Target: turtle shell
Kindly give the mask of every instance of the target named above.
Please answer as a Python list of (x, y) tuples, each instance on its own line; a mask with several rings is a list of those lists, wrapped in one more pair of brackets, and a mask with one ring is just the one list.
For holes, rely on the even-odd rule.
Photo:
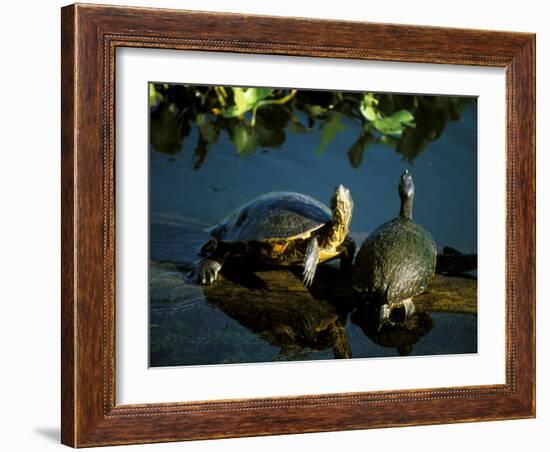
[(306, 237), (312, 232), (320, 228), (332, 219), (332, 213), (328, 207), (311, 197), (303, 194), (291, 192), (272, 192), (260, 196), (237, 209), (218, 224), (214, 225), (209, 231), (213, 237), (226, 242), (247, 241), (261, 241), (293, 239)]
[(414, 296), (421, 292), (426, 288), (434, 274), (436, 261), (437, 251), (436, 245), (431, 235), (424, 227), (405, 217), (398, 217), (380, 226), (364, 241), (356, 258), (353, 270), (353, 283), (355, 288), (370, 297), (390, 304), (397, 303)]

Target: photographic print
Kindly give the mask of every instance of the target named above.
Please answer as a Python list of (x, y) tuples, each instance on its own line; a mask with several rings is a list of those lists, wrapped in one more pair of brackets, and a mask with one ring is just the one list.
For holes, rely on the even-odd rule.
[(214, 86), (149, 82), (149, 366), (153, 367), (460, 354), (477, 353), (477, 101), (476, 97), (318, 90), (271, 87)]
[(61, 17), (61, 233), (61, 442), (72, 447), (86, 447), (527, 418), (536, 417), (535, 351), (536, 299), (535, 34), (529, 33), (405, 25), (77, 4), (63, 7)]

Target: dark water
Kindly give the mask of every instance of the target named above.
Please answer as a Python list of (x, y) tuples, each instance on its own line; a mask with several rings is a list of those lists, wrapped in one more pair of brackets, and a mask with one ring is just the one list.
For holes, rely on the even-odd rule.
[[(217, 221), (240, 204), (269, 191), (296, 191), (310, 195), (327, 204), (335, 185), (342, 184), (351, 190), (355, 203), (351, 234), (359, 244), (370, 231), (399, 213), (398, 176), (407, 168), (413, 175), (416, 189), (414, 219), (431, 231), (439, 248), (451, 246), (465, 252), (477, 253), (477, 109), (473, 105), (466, 107), (459, 121), (449, 123), (441, 137), (432, 143), (410, 163), (388, 146), (370, 145), (358, 169), (351, 166), (345, 153), (357, 138), (357, 124), (344, 120), (345, 129), (319, 154), (319, 133), (306, 134), (287, 132), (285, 141), (279, 149), (258, 148), (253, 155), (238, 155), (231, 140), (223, 135), (210, 150), (202, 167), (196, 171), (193, 166), (193, 154), (198, 132), (197, 127), (192, 127), (179, 152), (169, 155), (150, 149), (150, 256), (153, 261), (191, 263), (197, 258), (195, 252), (206, 237), (203, 228)], [(329, 359), (341, 353), (343, 333), (354, 358), (361, 357), (470, 353), (477, 351), (477, 315), (456, 313), (421, 313), (420, 326), (413, 331), (379, 333), (366, 326), (349, 310), (327, 305), (321, 299), (316, 314), (306, 314), (308, 322), (320, 322), (322, 331), (315, 341), (308, 339), (283, 340), (280, 332), (268, 333), (269, 326), (256, 327), (254, 317), (271, 314), (259, 310), (249, 314), (206, 302), (202, 288), (186, 284), (183, 273), (174, 272), (169, 275), (170, 295), (159, 293), (157, 285), (150, 295), (150, 366), (163, 366), (250, 362), (303, 359)]]

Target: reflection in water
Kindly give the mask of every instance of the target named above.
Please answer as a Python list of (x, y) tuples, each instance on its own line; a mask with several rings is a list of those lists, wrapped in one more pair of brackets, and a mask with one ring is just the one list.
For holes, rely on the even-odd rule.
[(199, 170), (205, 162), (208, 152), (218, 140), (222, 132), (228, 135), (239, 155), (254, 154), (258, 147), (279, 148), (285, 142), (287, 130), (294, 133), (320, 133), (318, 153), (323, 153), (330, 142), (347, 128), (344, 122), (351, 121), (358, 125), (355, 139), (347, 151), (349, 163), (356, 169), (361, 165), (365, 151), (373, 144), (385, 145), (393, 148), (410, 162), (443, 133), (448, 122), (458, 120), (465, 105), (476, 102), (474, 98), (462, 97), (388, 94), (265, 88), (248, 88), (213, 86), (156, 84), (150, 83), (151, 125), (151, 142), (159, 152), (172, 154), (181, 149), (184, 138), (188, 136), (194, 123), (199, 129), (194, 154), (194, 168)]
[[(254, 285), (263, 289), (254, 289), (244, 296), (241, 286), (229, 280), (204, 288), (206, 301), (219, 309), (253, 333), (281, 350), (275, 360), (290, 360), (303, 359), (313, 351), (331, 350), (334, 358), (351, 358), (352, 354), (345, 330), (347, 315), (346, 310), (325, 299), (314, 298), (307, 290), (293, 290), (295, 285), (294, 276), (289, 272), (283, 270), (270, 276), (267, 282), (256, 274), (256, 278), (261, 283)], [(284, 289), (285, 279), (289, 279), (291, 289)], [(227, 279), (227, 271), (223, 274)]]
[(429, 333), (433, 326), (433, 321), (429, 314), (425, 312), (415, 312), (407, 318), (400, 322), (387, 323), (381, 324), (379, 320), (379, 316), (377, 309), (364, 307), (357, 310), (351, 316), (351, 321), (358, 326), (371, 341), (383, 347), (395, 348), (400, 356), (405, 356), (411, 353), (415, 344), (424, 336)]
[[(319, 351), (331, 348), (334, 358), (352, 358), (352, 351), (346, 333), (347, 314), (351, 314), (350, 321), (360, 327), (364, 334), (374, 343), (384, 347), (395, 348), (401, 356), (410, 354), (415, 344), (433, 328), (433, 321), (427, 312), (416, 312), (405, 319), (395, 319), (391, 324), (379, 322), (378, 307), (367, 307), (347, 289), (350, 280), (334, 268), (326, 267), (320, 270), (320, 283), (315, 283), (310, 291), (296, 289), (296, 281), (292, 274), (286, 270), (262, 273), (266, 281), (256, 275), (262, 289), (243, 298), (242, 288), (236, 284), (229, 282), (207, 287), (204, 292), (207, 301), (218, 308), (252, 332), (281, 350), (279, 360), (305, 359), (312, 350)], [(288, 286), (285, 290), (282, 285)]]

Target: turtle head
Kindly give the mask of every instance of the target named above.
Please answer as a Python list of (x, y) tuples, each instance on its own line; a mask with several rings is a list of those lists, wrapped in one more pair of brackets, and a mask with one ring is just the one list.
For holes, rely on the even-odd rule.
[(411, 174), (406, 169), (403, 173), (400, 178), (398, 189), (401, 200), (401, 208), (400, 215), (405, 217), (412, 218), (412, 210), (414, 194), (415, 192), (413, 179)]
[(331, 207), (333, 214), (333, 223), (343, 226), (347, 229), (351, 220), (354, 204), (350, 191), (342, 185), (338, 185), (335, 189), (331, 201)]
[(412, 176), (407, 169), (403, 173), (400, 178), (399, 187), (399, 192), (401, 199), (412, 198), (414, 195), (414, 185)]

